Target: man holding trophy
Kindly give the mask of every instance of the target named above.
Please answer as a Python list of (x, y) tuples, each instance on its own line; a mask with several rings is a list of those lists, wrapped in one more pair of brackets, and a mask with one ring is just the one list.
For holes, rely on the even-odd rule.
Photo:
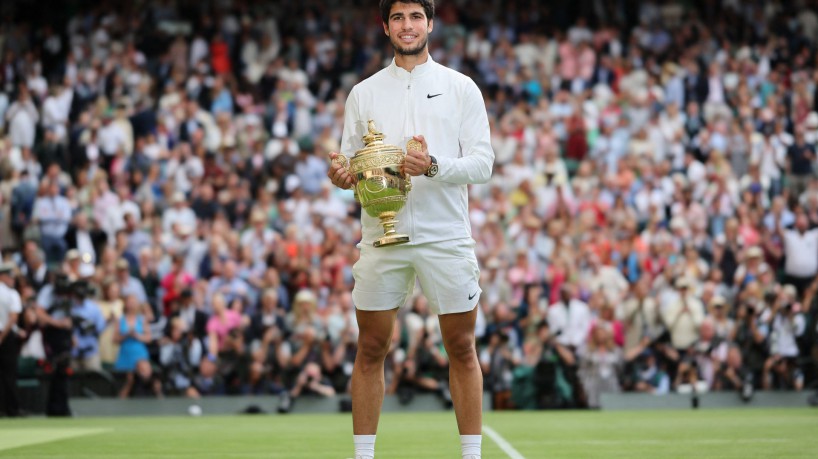
[[(384, 364), (399, 306), (405, 304), (417, 278), (432, 310), (438, 314), (442, 335), (450, 363), (450, 383), (464, 459), (481, 458), (482, 378), (475, 348), (474, 330), (479, 296), (479, 273), (468, 215), (468, 184), (486, 183), (490, 178), (494, 159), (486, 111), (481, 93), (472, 79), (436, 63), (428, 52), (428, 34), (433, 31), (434, 0), (380, 0), (383, 27), (396, 52), (391, 65), (355, 86), (347, 97), (341, 154), (331, 153), (332, 166), (327, 174), (336, 186), (353, 190), (362, 207), (362, 235), (360, 259), (353, 268), (355, 283), (353, 294), (359, 328), (358, 351), (352, 377), (353, 427), (356, 459), (374, 459), (375, 435), (384, 394)], [(389, 144), (405, 144), (405, 155), (400, 147)]]

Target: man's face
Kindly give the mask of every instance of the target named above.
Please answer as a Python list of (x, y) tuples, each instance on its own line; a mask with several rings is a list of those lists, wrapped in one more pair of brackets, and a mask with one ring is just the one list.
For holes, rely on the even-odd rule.
[(796, 227), (799, 232), (804, 232), (808, 229), (809, 225), (809, 221), (805, 215), (799, 215), (796, 219)]
[(415, 3), (405, 3), (398, 1), (392, 6), (388, 20), (384, 27), (396, 53), (406, 56), (421, 54), (427, 48), (428, 34), (433, 30), (433, 21), (428, 20), (422, 6)]

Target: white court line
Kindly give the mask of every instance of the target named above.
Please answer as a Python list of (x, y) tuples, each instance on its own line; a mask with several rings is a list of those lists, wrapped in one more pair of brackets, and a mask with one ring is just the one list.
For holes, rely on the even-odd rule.
[(498, 433), (493, 429), (485, 424), (483, 427), (483, 432), (488, 436), (507, 454), (510, 459), (525, 459), (516, 449)]

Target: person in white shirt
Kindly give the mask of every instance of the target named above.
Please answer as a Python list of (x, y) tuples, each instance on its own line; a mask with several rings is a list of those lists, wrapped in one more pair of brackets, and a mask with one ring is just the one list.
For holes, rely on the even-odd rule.
[(703, 303), (689, 291), (690, 282), (687, 278), (681, 277), (676, 280), (675, 284), (679, 296), (662, 312), (663, 320), (670, 334), (672, 346), (678, 351), (685, 352), (699, 337), (699, 329), (705, 317), (705, 309)]
[(770, 316), (771, 331), (770, 338), (770, 356), (764, 364), (763, 388), (767, 389), (782, 388), (799, 390), (803, 388), (803, 376), (798, 368), (799, 347), (796, 340), (806, 331), (806, 319), (800, 310), (801, 306), (796, 301), (796, 288), (791, 285), (785, 285), (774, 304)]
[(794, 285), (799, 293), (803, 293), (818, 274), (818, 228), (810, 229), (808, 217), (804, 213), (796, 216), (794, 229), (784, 230), (779, 217), (775, 221), (776, 230), (780, 235), (784, 244), (785, 266), (784, 265), (785, 283)]
[(19, 398), (17, 394), (17, 369), (20, 344), (18, 333), (23, 333), (17, 329), (18, 316), (22, 311), (21, 299), (19, 293), (13, 288), (14, 282), (12, 275), (14, 265), (9, 262), (0, 264), (0, 416), (5, 415), (12, 417), (19, 415)]
[(250, 221), (252, 226), (243, 232), (240, 241), (241, 247), (250, 247), (254, 262), (258, 263), (265, 261), (267, 255), (274, 250), (274, 245), (277, 239), (275, 231), (270, 228), (266, 225), (267, 221), (265, 214), (260, 211), (255, 211), (251, 214)]
[(570, 348), (576, 352), (584, 347), (589, 335), (592, 319), (590, 310), (587, 304), (575, 297), (575, 287), (565, 284), (560, 291), (560, 301), (550, 306), (547, 315), (547, 319), (552, 331), (559, 343)]
[(197, 220), (194, 211), (187, 206), (184, 194), (180, 192), (175, 192), (171, 199), (172, 206), (164, 211), (162, 219), (162, 224), (163, 232), (168, 233), (172, 232), (175, 226), (184, 226), (195, 229)]
[(52, 128), (57, 136), (57, 141), (62, 141), (66, 139), (67, 133), (67, 126), (69, 118), (71, 105), (73, 98), (73, 91), (70, 87), (53, 86), (50, 94), (43, 103), (43, 111), (42, 124), (45, 129)]
[(25, 86), (21, 86), (18, 98), (6, 111), (5, 116), (8, 123), (8, 134), (11, 145), (19, 147), (31, 149), (34, 145), (36, 134), (36, 124), (38, 123), (40, 115), (30, 95), (28, 90)]
[(647, 275), (640, 278), (634, 287), (632, 296), (619, 306), (617, 313), (618, 319), (622, 321), (625, 327), (625, 341), (624, 350), (627, 352), (639, 346), (644, 338), (652, 341), (659, 337), (664, 329), (662, 325), (657, 300), (649, 295), (651, 278)]
[[(353, 269), (355, 280), (353, 295), (360, 330), (358, 351), (352, 377), (353, 428), (356, 459), (373, 459), (378, 420), (384, 394), (384, 365), (399, 307), (405, 304), (417, 277), (433, 312), (438, 313), (443, 342), (449, 358), (452, 395), (461, 438), (461, 451), (463, 459), (479, 459), (481, 452), (482, 406), (482, 376), (474, 343), (479, 293), (479, 269), (475, 254), (468, 212), (468, 185), (489, 182), (494, 159), (485, 104), (479, 87), (467, 77), (434, 61), (428, 51), (428, 37), (434, 27), (434, 2), (429, 0), (383, 0), (380, 4), (384, 33), (388, 36), (395, 51), (395, 58), (386, 68), (353, 87), (347, 98), (341, 152), (349, 158), (363, 147), (362, 136), (369, 130), (370, 134), (402, 147), (409, 139), (420, 143), (420, 149), (409, 149), (404, 159), (403, 172), (412, 178), (412, 189), (400, 214), (396, 230), (409, 236), (409, 244), (376, 248), (371, 243), (384, 234), (376, 218), (362, 213), (361, 254)], [(336, 186), (346, 189), (356, 185), (356, 177), (335, 161), (327, 174)]]
[(61, 262), (67, 249), (67, 244), (64, 238), (69, 228), (72, 216), (72, 210), (69, 200), (59, 194), (59, 186), (56, 180), (52, 180), (47, 184), (48, 190), (47, 195), (39, 197), (35, 201), (32, 216), (32, 220), (39, 225), (41, 236), (41, 244), (49, 264)]
[(122, 128), (120, 124), (113, 122), (113, 111), (107, 111), (103, 117), (103, 126), (99, 129), (97, 137), (97, 144), (103, 154), (106, 161), (109, 161), (120, 151), (124, 152), (128, 141), (126, 137), (126, 133)]

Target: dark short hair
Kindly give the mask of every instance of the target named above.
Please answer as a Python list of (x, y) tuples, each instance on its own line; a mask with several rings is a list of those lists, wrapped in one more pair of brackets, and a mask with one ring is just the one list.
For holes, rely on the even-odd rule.
[(390, 12), (393, 5), (398, 2), (405, 3), (413, 3), (421, 5), (423, 8), (428, 21), (433, 20), (435, 8), (434, 0), (380, 0), (380, 6), (381, 16), (384, 23), (388, 22)]

